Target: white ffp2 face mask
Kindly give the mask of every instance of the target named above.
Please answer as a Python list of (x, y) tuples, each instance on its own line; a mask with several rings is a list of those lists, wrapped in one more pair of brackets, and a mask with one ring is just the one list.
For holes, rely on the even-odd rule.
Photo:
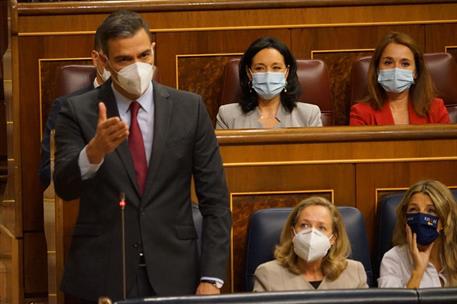
[(306, 229), (296, 233), (293, 239), (293, 245), (294, 251), (299, 257), (308, 262), (312, 262), (324, 257), (327, 253), (331, 246), (330, 242), (330, 238), (320, 231), (316, 229), (312, 228), (310, 229)]
[(136, 62), (125, 67), (114, 74), (118, 77), (113, 77), (113, 81), (114, 81), (123, 89), (130, 94), (136, 97), (140, 97), (147, 89), (151, 83), (154, 71), (153, 65), (146, 63), (140, 62)]

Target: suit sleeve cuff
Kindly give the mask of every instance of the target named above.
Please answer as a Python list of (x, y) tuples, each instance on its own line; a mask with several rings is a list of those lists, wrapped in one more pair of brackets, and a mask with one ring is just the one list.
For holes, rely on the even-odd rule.
[(224, 283), (225, 282), (221, 279), (213, 277), (203, 276), (200, 279), (200, 281), (212, 281), (216, 282), (216, 284), (218, 288), (222, 288), (222, 287)]
[(104, 158), (100, 163), (96, 164), (91, 164), (88, 159), (86, 151), (87, 146), (82, 149), (79, 155), (78, 162), (80, 168), (81, 174), (81, 178), (82, 180), (86, 180), (94, 176), (104, 161)]

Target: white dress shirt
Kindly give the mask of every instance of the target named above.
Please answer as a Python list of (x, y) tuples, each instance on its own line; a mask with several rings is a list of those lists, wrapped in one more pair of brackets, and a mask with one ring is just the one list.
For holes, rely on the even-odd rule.
[[(413, 267), (413, 262), (407, 245), (403, 245), (401, 246), (396, 246), (387, 252), (385, 254), (382, 260), (380, 270), (380, 277), (378, 280), (378, 287), (383, 288), (405, 288), (410, 278)], [(444, 284), (444, 288), (448, 285), (446, 277), (443, 270), (437, 271), (433, 264), (429, 262), (425, 271), (419, 287), (422, 288), (431, 288), (442, 287), (441, 280)]]
[[(135, 100), (141, 105), (137, 118), (143, 138), (145, 151), (148, 164), (150, 158), (152, 147), (154, 127), (154, 113), (153, 90), (152, 82), (151, 84), (142, 96)], [(87, 144), (80, 153), (78, 161), (81, 172), (82, 180), (85, 180), (93, 176), (98, 170), (102, 164), (104, 159), (98, 164), (91, 164), (88, 159), (86, 151)], [(112, 87), (116, 102), (120, 117), (120, 119), (126, 123), (130, 128), (130, 120), (131, 116), (129, 107), (132, 100), (125, 97), (116, 90), (112, 83)]]

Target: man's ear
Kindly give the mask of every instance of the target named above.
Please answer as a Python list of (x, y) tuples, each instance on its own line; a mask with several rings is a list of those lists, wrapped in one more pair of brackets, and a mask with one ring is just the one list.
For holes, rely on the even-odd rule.
[(91, 53), (91, 57), (93, 65), (97, 67), (97, 60), (100, 60), (100, 57), (103, 57), (99, 55), (99, 54), (96, 50), (92, 50)]

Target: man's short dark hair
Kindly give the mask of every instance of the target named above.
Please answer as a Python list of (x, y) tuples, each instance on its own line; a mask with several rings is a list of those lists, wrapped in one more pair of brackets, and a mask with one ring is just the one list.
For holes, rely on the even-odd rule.
[(100, 27), (101, 26), (99, 26), (96, 31), (94, 38), (94, 44), (93, 49), (97, 51), (98, 52), (102, 51), (102, 47), (100, 35), (101, 34)]
[[(113, 13), (106, 18), (97, 30), (99, 36), (99, 40), (103, 53), (108, 57), (108, 42), (110, 39), (121, 38), (126, 38), (134, 36), (140, 29), (144, 29), (148, 35), (151, 41), (152, 41), (149, 29), (149, 25), (147, 23), (140, 15), (135, 12), (130, 11), (126, 10), (120, 10)], [(97, 34), (96, 32), (95, 43), (97, 45)]]

